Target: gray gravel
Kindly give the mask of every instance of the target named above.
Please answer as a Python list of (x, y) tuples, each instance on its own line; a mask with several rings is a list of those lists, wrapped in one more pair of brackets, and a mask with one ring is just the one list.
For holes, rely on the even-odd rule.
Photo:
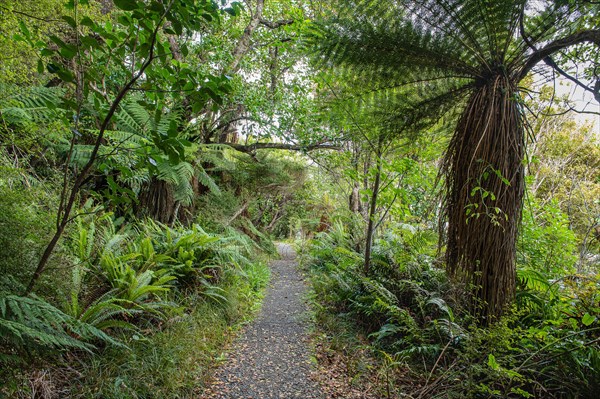
[(213, 399), (289, 399), (293, 398), (314, 399), (323, 399), (324, 397), (316, 382), (310, 379), (311, 370), (310, 353), (308, 346), (307, 325), (305, 313), (307, 309), (303, 299), (306, 288), (301, 276), (297, 270), (296, 255), (289, 245), (279, 244), (278, 249), (283, 259), (271, 262), (271, 284), (267, 291), (261, 311), (256, 320), (248, 327), (243, 336), (235, 346), (227, 362), (217, 371), (215, 383), (203, 397)]

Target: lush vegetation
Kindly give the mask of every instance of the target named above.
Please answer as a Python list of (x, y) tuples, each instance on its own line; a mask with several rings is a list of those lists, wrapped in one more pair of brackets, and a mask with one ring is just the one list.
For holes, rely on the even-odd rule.
[(561, 83), (584, 93), (597, 106), (599, 90), (600, 5), (589, 1), (466, 0), (312, 1), (278, 0), (235, 2), (204, 0), (28, 0), (0, 3), (0, 371), (0, 397), (145, 398), (195, 397), (200, 393), (233, 333), (255, 313), (269, 277), (268, 258), (275, 254), (274, 239), (295, 239), (312, 283), (317, 356), (321, 371), (352, 380), (352, 388), (378, 397), (447, 398), (596, 398), (600, 390), (600, 147), (598, 112), (559, 89)]

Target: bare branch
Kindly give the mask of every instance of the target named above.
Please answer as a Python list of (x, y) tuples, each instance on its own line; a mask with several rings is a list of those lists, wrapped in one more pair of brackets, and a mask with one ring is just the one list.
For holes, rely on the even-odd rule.
[[(578, 79), (568, 73), (558, 66), (551, 56), (546, 56), (543, 60), (546, 64), (552, 68), (561, 75), (567, 79), (573, 82), (587, 91), (594, 92), (594, 89), (586, 85)], [(524, 2), (519, 21), (520, 29), (520, 33), (527, 46), (534, 51), (538, 51), (537, 47), (532, 43), (525, 31), (524, 22), (524, 14), (525, 4)]]
[(262, 18), (264, 7), (264, 0), (257, 0), (256, 9), (244, 31), (233, 52), (233, 60), (224, 72), (232, 74), (237, 72), (239, 68), (241, 60), (248, 51), (250, 47), (250, 42), (252, 34), (259, 24)]
[(548, 44), (542, 48), (533, 52), (526, 61), (518, 76), (519, 80), (523, 79), (531, 70), (537, 64), (559, 51), (571, 46), (583, 43), (592, 43), (600, 47), (600, 30), (595, 29), (593, 30), (587, 30), (576, 33), (554, 41)]
[(270, 29), (276, 29), (282, 26), (292, 25), (295, 21), (290, 19), (289, 20), (269, 21), (264, 19), (260, 19), (259, 23), (264, 26), (268, 27)]

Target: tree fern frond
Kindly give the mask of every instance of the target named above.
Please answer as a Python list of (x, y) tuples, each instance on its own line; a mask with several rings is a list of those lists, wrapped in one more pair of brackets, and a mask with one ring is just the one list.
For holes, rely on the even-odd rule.
[(32, 122), (45, 122), (53, 120), (65, 112), (59, 108), (62, 95), (65, 90), (57, 88), (36, 87), (24, 88), (11, 88), (1, 85), (0, 91), (6, 94), (0, 101), (0, 113), (7, 123), (22, 124)]
[(189, 162), (183, 162), (173, 165), (167, 160), (156, 163), (156, 171), (157, 178), (170, 184), (174, 190), (173, 194), (175, 199), (185, 205), (190, 205), (193, 201), (193, 197), (194, 193), (191, 184), (191, 180), (194, 174), (194, 168)]
[(114, 145), (119, 145), (122, 147), (132, 147), (137, 148), (142, 147), (146, 145), (150, 145), (151, 141), (147, 138), (143, 136), (136, 132), (125, 131), (119, 130), (111, 130), (105, 132), (105, 137)]
[(236, 153), (229, 146), (223, 145), (207, 145), (206, 147), (202, 145), (203, 150), (199, 153), (199, 158), (202, 162), (206, 162), (212, 165), (211, 167), (211, 171), (220, 172), (230, 172), (236, 170), (238, 164), (235, 161), (236, 158), (231, 154)]
[(120, 180), (127, 185), (133, 189), (136, 193), (140, 191), (141, 187), (145, 184), (150, 183), (151, 177), (147, 169), (139, 169), (132, 169), (130, 174), (126, 176), (120, 176)]
[(182, 113), (178, 110), (173, 110), (166, 114), (160, 114), (158, 117), (158, 123), (155, 124), (156, 131), (159, 135), (166, 136), (172, 136), (178, 132), (179, 127)]
[(211, 192), (215, 194), (219, 194), (221, 193), (220, 189), (214, 180), (205, 170), (201, 165), (196, 165), (196, 176), (199, 182), (206, 187), (208, 187)]
[(117, 125), (120, 130), (131, 133), (135, 133), (141, 135), (145, 132), (156, 131), (156, 124), (152, 116), (145, 107), (135, 100), (131, 100), (125, 102), (116, 116)]

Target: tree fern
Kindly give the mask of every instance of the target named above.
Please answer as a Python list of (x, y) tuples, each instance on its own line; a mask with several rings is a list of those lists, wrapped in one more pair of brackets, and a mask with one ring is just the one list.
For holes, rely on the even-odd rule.
[(180, 162), (174, 165), (167, 161), (161, 161), (156, 164), (157, 178), (170, 184), (174, 189), (173, 194), (176, 201), (180, 202), (184, 205), (189, 205), (193, 202), (194, 192), (191, 184), (191, 180), (194, 174), (194, 168), (189, 162)]
[(220, 189), (213, 178), (210, 176), (202, 166), (198, 164), (195, 167), (195, 175), (200, 183), (204, 186), (208, 188), (213, 194), (219, 194), (221, 193)]
[[(369, 108), (391, 114), (382, 121), (382, 128), (397, 134), (412, 130), (422, 131), (446, 114), (454, 118), (453, 134), (442, 165), (445, 187), (445, 215), (448, 220), (446, 259), (449, 273), (454, 277), (465, 280), (472, 289), (471, 310), (486, 324), (502, 313), (514, 297), (516, 277), (516, 236), (521, 213), (524, 188), (525, 113), (519, 99), (521, 80), (540, 62), (553, 63), (549, 57), (568, 47), (585, 43), (600, 45), (598, 30), (571, 32), (585, 2), (546, 2), (542, 4), (526, 0), (343, 0), (339, 13), (320, 25), (313, 37), (319, 63), (324, 66), (333, 66), (346, 82), (357, 82), (358, 88), (370, 83), (375, 90), (359, 98)], [(475, 208), (502, 212), (502, 221), (488, 211), (470, 218), (467, 211)], [(477, 192), (488, 193), (478, 197)]]
[(204, 144), (200, 146), (199, 158), (198, 160), (204, 163), (207, 163), (211, 165), (211, 171), (218, 172), (230, 172), (235, 171), (238, 165), (235, 161), (235, 156), (231, 154), (234, 152), (229, 146), (221, 144)]
[[(140, 190), (144, 185), (151, 186), (153, 177), (167, 183), (173, 191), (172, 195), (175, 202), (185, 206), (190, 206), (194, 199), (194, 192), (192, 181), (194, 175), (201, 184), (209, 188), (210, 192), (219, 193), (219, 188), (215, 182), (198, 162), (193, 165), (185, 160), (184, 137), (185, 133), (181, 132), (180, 113), (176, 111), (171, 111), (166, 114), (159, 112), (152, 114), (146, 108), (136, 101), (129, 101), (124, 104), (121, 111), (118, 115), (118, 127), (122, 135), (128, 133), (136, 137), (139, 145), (144, 141), (157, 147), (161, 151), (143, 155), (147, 157), (144, 161), (146, 174), (129, 174), (123, 181), (135, 184)], [(164, 214), (156, 209), (151, 214)], [(146, 204), (150, 206), (158, 206), (158, 204)], [(146, 188), (150, 193), (151, 189)]]

